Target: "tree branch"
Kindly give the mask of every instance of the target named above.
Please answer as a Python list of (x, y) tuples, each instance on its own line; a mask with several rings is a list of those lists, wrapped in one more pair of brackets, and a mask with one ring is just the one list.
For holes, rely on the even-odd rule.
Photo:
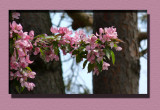
[(93, 23), (93, 19), (91, 15), (90, 17), (90, 15), (83, 12), (72, 12), (66, 11), (69, 17), (71, 17), (73, 21), (72, 24), (72, 28), (75, 30), (79, 28), (79, 27), (83, 27), (82, 28), (87, 26), (91, 26), (92, 28)]
[(147, 49), (142, 50), (139, 54), (140, 54), (140, 57), (144, 56), (147, 52)]
[(139, 44), (142, 40), (144, 40), (148, 38), (148, 36), (146, 32), (139, 32), (138, 36), (138, 40)]

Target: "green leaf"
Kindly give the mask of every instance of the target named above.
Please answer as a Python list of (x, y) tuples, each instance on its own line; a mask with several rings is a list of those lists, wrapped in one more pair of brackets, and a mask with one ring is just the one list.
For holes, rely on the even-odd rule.
[(111, 51), (112, 62), (114, 65), (115, 61), (115, 56), (113, 51), (111, 49), (110, 53)]
[(45, 35), (43, 34), (39, 35), (38, 34), (35, 38), (34, 36), (34, 39), (39, 38), (45, 38)]
[(54, 39), (54, 37), (52, 36), (46, 36), (45, 39)]
[(22, 93), (25, 87), (21, 87), (20, 86), (21, 90), (20, 92)]
[(88, 66), (88, 73), (92, 71), (94, 68), (94, 64), (89, 63)]
[(110, 50), (109, 49), (105, 49), (105, 53), (108, 59), (110, 59)]
[(118, 47), (117, 44), (114, 44), (114, 47)]
[(101, 60), (99, 64), (97, 61), (97, 66), (99, 71), (101, 72), (102, 70), (103, 62), (103, 58), (102, 61)]
[(53, 48), (58, 47), (58, 42), (54, 41), (53, 42)]
[(9, 50), (11, 55), (13, 55), (14, 51), (13, 45), (12, 47), (10, 43), (10, 47)]
[(79, 63), (82, 59), (80, 55), (77, 55), (76, 58), (76, 63)]
[(30, 67), (26, 67), (27, 70), (32, 71)]
[(17, 35), (18, 38), (21, 39), (21, 36)]
[(56, 48), (55, 47), (54, 52), (57, 56), (59, 54), (59, 50), (60, 49)]
[(42, 49), (40, 47), (40, 52), (43, 57), (44, 55), (44, 53)]
[(18, 85), (17, 87), (16, 85), (16, 89), (19, 94), (20, 92)]
[(83, 69), (84, 69), (88, 61), (89, 60), (85, 60), (83, 64)]
[(75, 55), (79, 53), (79, 51), (78, 50), (74, 50), (72, 53), (72, 55)]

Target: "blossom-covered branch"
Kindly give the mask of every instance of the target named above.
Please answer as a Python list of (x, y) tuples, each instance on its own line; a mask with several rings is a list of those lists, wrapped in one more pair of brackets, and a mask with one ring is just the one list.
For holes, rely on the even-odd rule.
[[(16, 79), (21, 83), (21, 87), (25, 87), (30, 91), (31, 89), (32, 91), (35, 86), (35, 84), (27, 81), (27, 78), (35, 78), (36, 73), (32, 71), (29, 67), (30, 66), (28, 65), (33, 63), (33, 61), (30, 61), (30, 56), (32, 53), (36, 55), (40, 54), (41, 58), (45, 60), (44, 61), (48, 62), (53, 60), (58, 61), (59, 59), (59, 50), (60, 48), (65, 56), (68, 53), (75, 57), (76, 57), (76, 62), (78, 63), (85, 59), (84, 64), (83, 62), (83, 67), (84, 69), (87, 64), (88, 61), (88, 72), (94, 71), (92, 73), (97, 75), (103, 70), (107, 70), (110, 65), (106, 60), (112, 58), (113, 65), (115, 61), (115, 56), (113, 51), (111, 50), (114, 49), (117, 51), (121, 51), (123, 49), (117, 45), (120, 42), (122, 42), (117, 36), (116, 28), (111, 27), (102, 29), (102, 28), (99, 29), (99, 33), (93, 34), (86, 36), (86, 35), (83, 30), (79, 30), (74, 33), (72, 31), (65, 27), (56, 28), (51, 27), (50, 31), (52, 32), (52, 35), (42, 34), (34, 37), (34, 31), (27, 32), (23, 32), (23, 27), (19, 24), (17, 24), (14, 20), (10, 25), (10, 52), (11, 56), (10, 61), (10, 78), (11, 80)], [(18, 19), (20, 15), (15, 13), (11, 17)]]

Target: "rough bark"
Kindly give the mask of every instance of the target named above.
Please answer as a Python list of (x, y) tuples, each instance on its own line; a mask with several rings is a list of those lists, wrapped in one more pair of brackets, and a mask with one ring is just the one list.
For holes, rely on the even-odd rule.
[(147, 33), (145, 32), (139, 32), (138, 37), (138, 39), (139, 45), (141, 41), (147, 39), (148, 37)]
[(120, 46), (124, 49), (120, 52), (115, 51), (115, 55), (116, 61), (114, 65), (112, 63), (109, 69), (109, 70), (101, 72), (99, 76), (93, 76), (93, 93), (96, 94), (138, 94), (139, 79), (140, 69), (139, 58), (138, 45), (137, 36), (138, 38), (137, 19), (137, 14), (135, 11), (131, 12), (125, 12), (107, 11), (103, 13), (97, 12), (94, 13), (94, 23), (93, 25), (94, 29), (94, 33), (97, 32), (100, 27), (108, 27), (113, 26), (117, 28), (118, 36), (119, 38), (125, 42), (126, 43), (121, 43)]
[(92, 27), (93, 23), (93, 21), (92, 16), (89, 15), (84, 12), (75, 12), (71, 11), (73, 12), (69, 11), (66, 11), (69, 17), (71, 17), (73, 21), (72, 24), (72, 29), (76, 30), (77, 29), (81, 27), (83, 28), (84, 27), (88, 26)]
[[(47, 63), (46, 63), (39, 57), (40, 56), (36, 57), (33, 55), (32, 54), (31, 59), (34, 60), (34, 63), (30, 65), (31, 69), (37, 73), (36, 77), (34, 80), (30, 80), (34, 82), (36, 86), (33, 91), (29, 92), (26, 90), (22, 93), (28, 94), (32, 93), (37, 94), (64, 94), (64, 84), (62, 76), (61, 61), (54, 61)], [(35, 34), (35, 36), (39, 34), (44, 34), (42, 33), (51, 34), (50, 30), (51, 24), (50, 16), (48, 11), (44, 11), (42, 12), (21, 12), (20, 21), (21, 25), (22, 23), (23, 29), (24, 31), (29, 32), (30, 30), (34, 30)], [(13, 91), (10, 93), (14, 93), (14, 91), (10, 90)]]

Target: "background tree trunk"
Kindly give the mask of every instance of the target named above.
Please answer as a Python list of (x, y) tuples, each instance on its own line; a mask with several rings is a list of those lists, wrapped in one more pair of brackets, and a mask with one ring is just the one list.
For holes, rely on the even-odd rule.
[(114, 66), (110, 61), (111, 67), (110, 65), (109, 70), (101, 72), (99, 76), (93, 76), (93, 93), (96, 94), (138, 94), (139, 79), (140, 69), (139, 58), (138, 43), (137, 39), (138, 35), (137, 22), (137, 12), (135, 11), (126, 12), (124, 11), (119, 12), (113, 11), (106, 11), (105, 13), (95, 12), (94, 13), (94, 22), (93, 26), (94, 30), (94, 33), (97, 32), (100, 27), (107, 27), (114, 26), (116, 29), (117, 27), (118, 37), (126, 43), (121, 43), (120, 46), (124, 49), (120, 52), (116, 52), (115, 50), (115, 56), (116, 60)]
[[(35, 57), (33, 54), (31, 57), (31, 60), (34, 60), (34, 63), (30, 65), (31, 69), (37, 73), (36, 77), (32, 80), (35, 84), (36, 86), (33, 91), (28, 92), (26, 89), (23, 93), (27, 93), (42, 94), (64, 94), (65, 92), (63, 78), (62, 76), (61, 61), (54, 61), (47, 63), (46, 63), (38, 56), (39, 57)], [(20, 23), (22, 24), (24, 32), (29, 32), (30, 30), (34, 30), (35, 34), (35, 36), (39, 34), (43, 34), (45, 33), (49, 35), (51, 35), (50, 29), (52, 25), (51, 24), (51, 20), (49, 15), (49, 11), (45, 11), (39, 12), (36, 11), (34, 12), (23, 11), (19, 14), (21, 14), (20, 19)], [(13, 90), (11, 93), (13, 92), (14, 94)]]

